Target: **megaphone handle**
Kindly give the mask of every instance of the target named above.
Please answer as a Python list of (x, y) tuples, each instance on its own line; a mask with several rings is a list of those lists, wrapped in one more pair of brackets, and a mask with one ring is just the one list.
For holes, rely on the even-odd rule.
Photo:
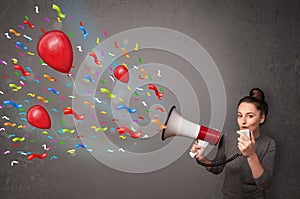
[[(201, 140), (198, 139), (197, 141), (199, 146), (201, 146), (205, 148), (206, 148), (209, 143), (205, 141)], [(196, 152), (189, 152), (189, 154), (191, 158), (196, 158), (194, 157), (198, 154), (199, 150)]]

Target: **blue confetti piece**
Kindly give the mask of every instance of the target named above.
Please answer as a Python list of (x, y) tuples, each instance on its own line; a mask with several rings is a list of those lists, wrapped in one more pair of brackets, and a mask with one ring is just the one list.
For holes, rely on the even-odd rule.
[(16, 108), (18, 109), (23, 107), (23, 105), (21, 104), (17, 104), (14, 102), (10, 100), (6, 100), (3, 102), (7, 107), (7, 105), (11, 105)]
[(58, 110), (54, 108), (52, 108), (52, 111), (57, 112), (58, 112)]
[(118, 66), (117, 62), (115, 60), (113, 65), (115, 66)]
[(33, 80), (37, 83), (39, 83), (41, 82), (37, 79)]
[(29, 103), (29, 100), (24, 100), (25, 103)]
[(20, 78), (24, 80), (27, 80), (26, 77), (22, 76)]
[(57, 95), (61, 93), (58, 91), (57, 92), (55, 88), (48, 88), (47, 90), (51, 92), (51, 91), (55, 94)]
[(9, 138), (16, 136), (15, 135), (15, 134), (11, 134), (6, 137)]
[(31, 68), (28, 66), (26, 66), (26, 69), (30, 72), (32, 72)]
[(85, 74), (83, 78), (83, 79), (87, 79), (91, 82), (94, 83), (96, 81), (94, 80), (90, 77), (90, 76)]
[(75, 147), (75, 148), (79, 148), (79, 147), (83, 148), (87, 148), (87, 145), (80, 144), (76, 144)]
[(53, 139), (53, 137), (52, 136), (48, 136), (49, 139)]
[(22, 44), (24, 43), (20, 42), (16, 42), (16, 45), (24, 49), (25, 50), (27, 50), (27, 47)]
[(26, 112), (19, 112), (21, 113), (17, 113), (20, 115), (26, 115)]
[(26, 118), (20, 118), (20, 120), (24, 121), (28, 121), (27, 120)]
[(58, 133), (63, 134), (64, 134), (61, 129), (57, 131)]
[(59, 158), (56, 156), (52, 156), (50, 159), (50, 160), (57, 159)]
[(68, 88), (71, 88), (71, 85), (68, 83), (67, 82), (65, 86)]

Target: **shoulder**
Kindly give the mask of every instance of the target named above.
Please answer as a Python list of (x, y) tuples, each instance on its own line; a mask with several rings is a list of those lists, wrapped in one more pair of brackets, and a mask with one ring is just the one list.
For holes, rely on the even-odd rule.
[(270, 149), (274, 149), (275, 151), (276, 147), (276, 143), (274, 139), (264, 134), (261, 134), (258, 140), (261, 144), (261, 145), (265, 146)]

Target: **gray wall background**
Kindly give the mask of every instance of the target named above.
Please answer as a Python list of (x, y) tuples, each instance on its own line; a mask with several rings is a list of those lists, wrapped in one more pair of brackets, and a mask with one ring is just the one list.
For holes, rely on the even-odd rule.
[[(57, 15), (51, 8), (53, 3), (59, 5), (65, 13), (73, 15), (76, 20), (65, 25), (64, 29), (82, 20), (87, 27), (92, 25), (94, 30), (105, 30), (111, 35), (133, 28), (151, 26), (163, 27), (179, 31), (191, 37), (203, 46), (214, 60), (220, 71), (225, 85), (227, 98), (227, 116), (223, 132), (230, 131), (237, 129), (236, 118), (236, 106), (238, 99), (246, 95), (252, 87), (259, 87), (264, 90), (270, 107), (269, 118), (263, 128), (264, 132), (276, 140), (278, 148), (275, 167), (274, 180), (271, 188), (267, 192), (269, 198), (300, 198), (299, 183), (300, 176), (299, 161), (299, 147), (300, 95), (300, 59), (299, 55), (300, 39), (300, 2), (296, 0), (292, 1), (218, 1), (214, 0), (185, 1), (181, 0), (169, 1), (92, 0), (78, 1), (15, 1), (1, 1), (0, 25), (0, 58), (8, 60), (11, 68), (0, 65), (1, 76), (6, 75), (13, 78), (12, 64), (10, 60), (15, 54), (14, 46), (9, 44), (4, 34), (12, 25), (17, 31), (17, 24), (21, 24), (26, 14), (30, 19), (35, 18), (37, 25), (45, 17), (55, 20)], [(154, 172), (142, 174), (133, 174), (120, 172), (107, 167), (88, 155), (80, 153), (73, 157), (67, 155), (55, 161), (35, 161), (34, 163), (20, 160), (21, 165), (14, 167), (9, 166), (14, 157), (1, 154), (0, 163), (0, 198), (137, 198), (221, 198), (222, 175), (218, 176), (211, 175), (189, 158), (187, 153), (168, 167)], [(17, 94), (10, 91), (7, 85), (12, 79), (0, 78), (1, 89), (6, 95), (0, 95), (0, 102), (3, 107), (3, 100), (19, 98)], [(1, 152), (13, 148), (5, 137), (1, 135), (0, 144)], [(0, 110), (2, 116), (7, 115), (13, 118), (16, 113), (4, 108)], [(79, 65), (86, 55), (76, 53), (74, 63)], [(39, 17), (35, 14), (34, 6), (39, 6), (40, 12)], [(32, 63), (39, 63), (37, 58), (32, 58)], [(42, 138), (37, 137), (37, 143), (43, 143)], [(37, 38), (41, 34), (33, 33), (33, 38)], [(90, 48), (94, 47), (94, 41), (90, 41)], [(44, 25), (49, 30), (54, 27)], [(76, 50), (74, 41), (73, 45), (74, 53)], [(2, 119), (1, 126), (6, 121)], [(90, 35), (96, 34), (90, 31)]]

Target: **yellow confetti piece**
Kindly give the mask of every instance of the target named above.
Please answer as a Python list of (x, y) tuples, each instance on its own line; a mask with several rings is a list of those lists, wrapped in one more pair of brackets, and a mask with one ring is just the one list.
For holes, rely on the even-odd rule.
[(20, 125), (16, 128), (23, 128), (23, 125)]
[(57, 21), (60, 23), (62, 23), (61, 19), (58, 17), (57, 16)]
[(70, 149), (72, 150), (68, 150), (67, 153), (72, 154), (73, 154), (77, 151), (74, 149)]
[(120, 103), (121, 102), (123, 102), (125, 101), (121, 98), (119, 98)]
[(9, 87), (13, 89), (13, 91), (17, 92), (18, 91), (23, 87), (18, 86), (14, 84), (9, 84)]
[(124, 139), (122, 140), (126, 139), (126, 136), (125, 135), (122, 135), (118, 137), (122, 139)]
[(149, 91), (148, 93), (147, 91), (147, 95), (150, 97), (151, 96)]
[(98, 127), (100, 128), (96, 128), (95, 131), (97, 132), (101, 130), (101, 131), (105, 132), (108, 128), (106, 127), (102, 128)]
[(34, 56), (35, 54), (32, 52), (27, 52), (28, 55)]
[(100, 92), (103, 93), (107, 93), (109, 98), (115, 98), (116, 96), (117, 95), (111, 94), (109, 90), (105, 88), (100, 88)]
[(106, 115), (107, 113), (108, 112), (102, 111), (99, 113)]
[(43, 131), (42, 133), (43, 135), (47, 135), (49, 133), (47, 131)]
[(13, 138), (12, 141), (14, 142), (18, 141), (23, 142), (25, 139), (25, 137), (20, 137), (22, 138), (15, 137), (17, 138)]
[(35, 97), (35, 94), (33, 93), (29, 93), (26, 95), (33, 97)]
[(126, 67), (128, 70), (128, 67), (126, 63), (122, 63), (122, 65)]
[(129, 86), (127, 86), (127, 89), (131, 91), (133, 89)]
[(62, 18), (65, 18), (66, 16), (66, 15), (62, 13), (60, 7), (55, 4), (52, 4), (52, 9), (56, 11), (57, 11), (58, 16)]
[(136, 52), (139, 48), (139, 46), (137, 42), (134, 49)]
[(73, 129), (62, 129), (63, 134), (64, 133), (68, 133), (72, 134), (76, 131)]
[(99, 36), (96, 40), (96, 43), (99, 44), (100, 44), (100, 40)]
[(12, 60), (14, 64), (17, 64), (18, 62), (19, 61), (15, 58), (10, 59)]

